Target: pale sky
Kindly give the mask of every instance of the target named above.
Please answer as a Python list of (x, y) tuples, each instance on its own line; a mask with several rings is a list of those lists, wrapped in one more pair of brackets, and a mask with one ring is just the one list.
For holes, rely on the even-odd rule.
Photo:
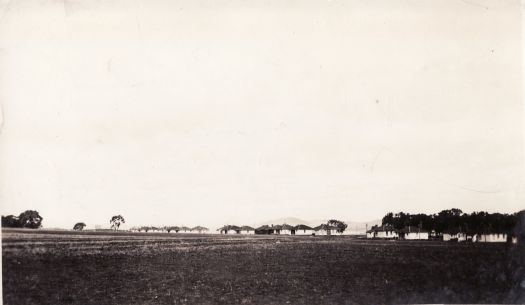
[(269, 219), (290, 216), (306, 219), (333, 218), (356, 221), (374, 220), (391, 211), (432, 213), (455, 207), (466, 211), (515, 212), (525, 207), (525, 174), (523, 128), (520, 1), (434, 1), (365, 0), (361, 1), (265, 0), (100, 1), (2, 0), (0, 5), (0, 97), (3, 119), (0, 141), (0, 205), (2, 214), (18, 214), (27, 209), (38, 210), (44, 218), (44, 227), (72, 227), (77, 221), (108, 226), (111, 215), (122, 214), (129, 225), (189, 225), (252, 224)]

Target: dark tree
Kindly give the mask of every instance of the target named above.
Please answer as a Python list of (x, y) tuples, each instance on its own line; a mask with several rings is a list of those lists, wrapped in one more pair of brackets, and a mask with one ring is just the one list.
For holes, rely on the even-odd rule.
[(512, 231), (513, 231), (514, 236), (515, 236), (519, 239), (520, 243), (524, 243), (525, 241), (525, 210), (523, 210), (519, 212), (514, 214), (515, 216), (515, 225)]
[(77, 223), (74, 226), (73, 230), (82, 231), (86, 225), (85, 223), (81, 222)]
[(327, 225), (336, 227), (338, 232), (338, 233), (342, 233), (346, 230), (347, 226), (347, 224), (343, 222), (338, 220), (332, 219), (327, 222)]
[(118, 230), (121, 224), (126, 222), (125, 221), (123, 217), (124, 216), (118, 215), (114, 216), (113, 216), (110, 221), (111, 227), (112, 229), (117, 230)]
[(10, 215), (6, 216), (2, 216), (1, 219), (1, 223), (2, 227), (15, 228), (20, 227), (20, 223), (19, 222), (18, 217), (17, 217), (13, 215)]
[(388, 225), (393, 226), (394, 224), (394, 216), (392, 212), (388, 212), (383, 218), (382, 221), (382, 225)]
[(150, 229), (151, 228), (147, 226), (143, 226), (142, 229), (144, 231), (147, 233)]
[(18, 221), (20, 225), (21, 226), (19, 227), (36, 229), (41, 227), (41, 222), (42, 224), (43, 217), (41, 217), (37, 211), (30, 210), (26, 210), (26, 211), (20, 214), (18, 218)]
[(422, 214), (411, 214), (400, 212), (396, 214), (389, 213), (384, 216), (382, 220), (382, 225), (390, 225), (399, 230), (407, 226), (414, 226), (429, 231), (434, 231), (438, 233), (443, 233), (447, 231), (458, 231), (473, 234), (486, 232), (495, 233), (504, 233), (502, 232), (512, 233), (516, 227), (520, 218), (519, 213), (509, 214), (478, 212), (474, 212), (470, 214), (464, 213), (459, 209), (451, 209), (442, 211), (437, 214), (430, 215)]

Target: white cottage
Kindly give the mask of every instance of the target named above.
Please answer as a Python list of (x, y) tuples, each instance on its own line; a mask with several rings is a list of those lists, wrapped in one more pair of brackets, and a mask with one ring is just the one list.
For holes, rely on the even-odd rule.
[(209, 229), (205, 227), (199, 226), (197, 226), (191, 229), (191, 233), (198, 234), (203, 234), (208, 233)]
[(241, 228), (237, 226), (231, 225), (226, 225), (219, 229), (221, 235), (222, 234), (241, 234)]
[(367, 231), (367, 238), (388, 239), (396, 239), (400, 236), (398, 234), (392, 226), (379, 226), (375, 225), (371, 229)]
[(473, 241), (482, 242), (491, 242), (489, 243), (496, 242), (507, 242), (509, 236), (505, 233), (484, 233), (482, 234), (477, 234), (475, 237), (476, 240), (473, 239)]
[(400, 239), (411, 240), (428, 240), (429, 238), (429, 232), (426, 231), (417, 227), (411, 226), (409, 226), (399, 231), (399, 237)]
[(149, 227), (149, 230), (146, 232), (151, 233), (158, 233), (162, 232), (162, 229), (161, 228), (153, 227)]
[(310, 236), (311, 235), (315, 235), (315, 230), (312, 228), (306, 225), (301, 224), (294, 227), (293, 235), (306, 235)]
[(240, 234), (251, 235), (255, 234), (255, 229), (249, 226), (243, 226), (241, 227), (240, 228)]
[(284, 225), (280, 226), (280, 234), (285, 235), (295, 235), (295, 227), (292, 226), (287, 224), (282, 224)]
[(180, 231), (180, 227), (176, 226), (169, 226), (164, 229), (169, 233), (178, 233)]
[(181, 229), (176, 233), (191, 233), (191, 228), (183, 226), (179, 228)]
[(458, 230), (450, 230), (443, 233), (443, 241), (451, 241), (462, 242), (467, 241), (468, 237), (466, 233)]
[(328, 236), (332, 235), (336, 235), (339, 233), (337, 232), (338, 228), (337, 227), (326, 225), (328, 224), (322, 224), (314, 228), (315, 231), (315, 235), (328, 235)]
[(280, 235), (281, 233), (282, 226), (280, 225), (271, 225), (271, 227), (269, 228), (273, 229), (273, 234)]
[(459, 232), (454, 234), (448, 233), (444, 233), (443, 236), (443, 241), (451, 241), (462, 242), (467, 241), (467, 234), (465, 233)]

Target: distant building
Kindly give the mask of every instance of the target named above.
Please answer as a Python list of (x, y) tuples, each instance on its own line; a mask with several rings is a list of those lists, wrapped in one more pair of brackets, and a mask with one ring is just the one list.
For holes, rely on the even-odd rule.
[(231, 225), (226, 225), (217, 230), (221, 231), (220, 232), (220, 234), (241, 234), (241, 228), (237, 226)]
[(191, 228), (184, 226), (182, 226), (177, 233), (191, 233)]
[(371, 229), (367, 231), (367, 238), (388, 239), (395, 239), (399, 238), (399, 235), (396, 231), (393, 226), (379, 226), (375, 225)]
[(443, 234), (443, 241), (450, 241), (463, 242), (467, 241), (468, 237), (466, 232), (462, 232), (461, 229), (452, 229), (450, 230), (446, 230)]
[(315, 235), (315, 230), (312, 228), (306, 225), (301, 224), (294, 227), (295, 230), (294, 235)]
[(283, 224), (280, 229), (280, 234), (285, 235), (295, 235), (295, 227), (292, 226), (287, 224)]
[(264, 225), (255, 229), (255, 234), (276, 235), (286, 234), (290, 235), (294, 227), (284, 224), (286, 225), (275, 225), (271, 224), (273, 225)]
[(255, 234), (255, 229), (249, 226), (242, 226), (240, 229), (240, 234), (245, 234), (250, 235)]
[(483, 233), (481, 234), (476, 234), (473, 239), (474, 242), (479, 242), (498, 243), (504, 242), (502, 243), (508, 242), (506, 241), (512, 242), (512, 237), (506, 233)]
[(255, 234), (262, 234), (267, 235), (276, 233), (273, 227), (274, 226), (264, 225), (255, 229)]
[(153, 227), (147, 232), (152, 233), (157, 233), (162, 232), (162, 229), (161, 228)]
[(334, 235), (338, 234), (337, 232), (338, 228), (334, 226), (331, 226), (326, 224), (322, 224), (314, 228), (315, 232), (315, 235)]
[(169, 228), (169, 232), (167, 233), (178, 233), (180, 231), (180, 227), (176, 226), (173, 226)]
[[(311, 235), (316, 232), (313, 228), (303, 225), (294, 226), (288, 224), (276, 225), (267, 226), (269, 225), (264, 225), (254, 230), (256, 234), (264, 234), (287, 235)], [(302, 231), (298, 233), (298, 228)]]
[(273, 234), (280, 235), (281, 233), (282, 226), (280, 225), (273, 225), (271, 226), (274, 232)]
[(199, 226), (197, 226), (191, 229), (191, 233), (200, 234), (208, 233), (209, 229), (205, 227)]
[(399, 237), (400, 239), (411, 240), (428, 240), (429, 238), (429, 232), (417, 227), (412, 226), (408, 226), (403, 229), (398, 231)]

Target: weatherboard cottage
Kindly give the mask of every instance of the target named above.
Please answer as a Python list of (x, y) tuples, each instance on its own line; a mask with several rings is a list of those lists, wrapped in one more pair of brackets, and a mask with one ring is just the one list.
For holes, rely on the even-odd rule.
[(388, 239), (397, 239), (399, 236), (394, 227), (390, 226), (378, 226), (376, 225), (366, 232), (367, 234), (367, 238)]
[(298, 224), (300, 225), (295, 226), (294, 230), (295, 230), (294, 235), (309, 235), (307, 236), (313, 235), (315, 234), (315, 230), (313, 228), (303, 224)]

